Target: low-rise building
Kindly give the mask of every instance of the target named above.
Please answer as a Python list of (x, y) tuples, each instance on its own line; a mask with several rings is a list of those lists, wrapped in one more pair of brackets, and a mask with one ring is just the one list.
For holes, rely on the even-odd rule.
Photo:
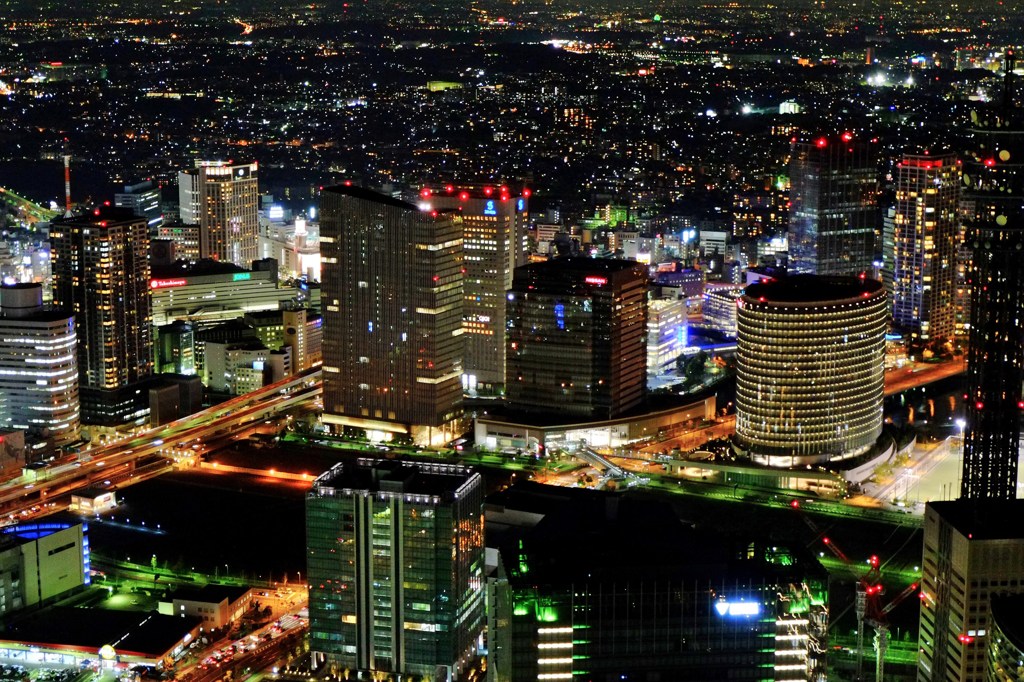
[(160, 601), (159, 613), (187, 618), (194, 617), (202, 620), (202, 628), (207, 629), (221, 628), (236, 621), (251, 608), (254, 600), (254, 591), (248, 586), (206, 585), (200, 588), (179, 588), (170, 594), (168, 599)]

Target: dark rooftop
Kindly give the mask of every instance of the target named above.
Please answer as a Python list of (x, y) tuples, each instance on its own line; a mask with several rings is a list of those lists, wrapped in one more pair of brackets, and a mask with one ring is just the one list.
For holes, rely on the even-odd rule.
[[(523, 531), (506, 530), (496, 543), (505, 557), (506, 566), (518, 565), (521, 555), (529, 569), (521, 576), (524, 581), (560, 583), (578, 580), (627, 579), (651, 577), (735, 577), (755, 575), (818, 575), (823, 569), (802, 545), (789, 549), (781, 548), (792, 560), (787, 566), (764, 561), (768, 548), (761, 545), (766, 541), (748, 537), (728, 539), (710, 527), (681, 519), (670, 502), (641, 493), (565, 489), (545, 490), (538, 484), (520, 483), (487, 499), (487, 506), (543, 514), (544, 518), (534, 528)], [(753, 558), (748, 558), (752, 541), (759, 549)]]
[(991, 610), (993, 622), (1018, 650), (1024, 651), (1024, 595), (1002, 595), (991, 597)]
[(865, 294), (870, 296), (881, 292), (883, 288), (882, 283), (872, 279), (851, 277), (831, 277), (812, 275), (794, 275), (760, 282), (748, 286), (744, 295), (751, 303), (768, 302), (779, 304), (801, 304), (823, 302), (833, 303), (863, 298)]
[(224, 261), (217, 261), (210, 259), (201, 259), (193, 264), (187, 261), (179, 260), (172, 264), (152, 264), (152, 277), (155, 279), (177, 277), (184, 277), (242, 273), (248, 271), (232, 263)]
[(315, 481), (311, 495), (315, 496), (321, 488), (342, 488), (373, 491), (433, 495), (448, 497), (452, 495), (473, 477), (477, 475), (470, 468), (452, 464), (440, 464), (395, 460), (361, 458), (355, 462), (349, 461), (339, 463), (323, 474)]
[(162, 615), (152, 612), (146, 613), (85, 608), (55, 607), (42, 611), (27, 619), (8, 625), (0, 640), (36, 644), (72, 646), (98, 651), (100, 647), (109, 644), (118, 652), (136, 654), (148, 657), (162, 656), (175, 646), (186, 634), (202, 622), (198, 618)]
[(247, 586), (214, 585), (209, 584), (198, 588), (186, 587), (180, 587), (170, 593), (169, 599), (174, 599), (218, 604), (226, 599), (229, 604), (237, 600), (247, 593), (251, 588)]
[(336, 194), (361, 200), (379, 203), (411, 211), (419, 211), (418, 207), (412, 204), (366, 188), (346, 185), (334, 185), (324, 189), (324, 193)]
[(565, 257), (524, 265), (517, 269), (526, 272), (543, 273), (547, 271), (557, 272), (562, 271), (591, 274), (610, 274), (633, 269), (641, 265), (635, 261), (629, 260), (579, 257)]
[(131, 223), (146, 222), (146, 218), (135, 214), (130, 208), (107, 206), (102, 206), (91, 211), (68, 218), (62, 217), (57, 218), (53, 221), (53, 225), (93, 225), (114, 226)]
[(1024, 523), (1020, 523), (1024, 516), (1024, 499), (1008, 500), (993, 500), (963, 500), (932, 502), (927, 505), (933, 509), (962, 535), (971, 539), (981, 540), (1024, 539)]

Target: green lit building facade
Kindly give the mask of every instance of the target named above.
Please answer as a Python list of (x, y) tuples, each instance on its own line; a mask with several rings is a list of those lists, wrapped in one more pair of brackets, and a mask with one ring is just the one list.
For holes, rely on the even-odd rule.
[(356, 462), (340, 463), (318, 478), (307, 498), (307, 534), (310, 626), (310, 647), (315, 665), (337, 672), (345, 670), (399, 673), (428, 677), (433, 680), (456, 679), (475, 656), (483, 625), (483, 488), (481, 476), (462, 466), (361, 459)]
[(608, 680), (752, 680), (825, 680), (828, 618), (827, 575), (815, 558), (805, 551), (724, 539), (718, 534), (685, 528), (666, 509), (642, 502), (597, 499), (608, 507), (590, 506), (586, 499), (572, 498), (573, 510), (548, 514), (536, 527), (500, 548), (511, 601), (511, 640), (507, 659), (491, 661), (507, 668), (496, 671), (496, 679), (523, 682), (550, 680), (601, 682)]
[(824, 655), (816, 650), (823, 641), (826, 593), (822, 587), (812, 591), (806, 584), (784, 586), (787, 602), (780, 598), (780, 585), (768, 579), (681, 579), (673, 580), (627, 580), (611, 583), (595, 582), (573, 583), (558, 587), (520, 587), (514, 591), (511, 668), (511, 681), (560, 680), (595, 681), (609, 679), (610, 674), (628, 674), (630, 679), (695, 680), (746, 680), (759, 681), (820, 679), (825, 671)]

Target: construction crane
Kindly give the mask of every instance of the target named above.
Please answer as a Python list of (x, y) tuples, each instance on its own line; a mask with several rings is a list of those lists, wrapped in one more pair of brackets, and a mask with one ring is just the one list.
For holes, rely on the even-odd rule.
[(883, 605), (880, 598), (886, 593), (881, 580), (881, 563), (878, 555), (872, 555), (868, 560), (869, 571), (863, 573), (858, 569), (856, 564), (802, 511), (799, 500), (792, 500), (791, 507), (801, 512), (801, 516), (805, 522), (834, 556), (839, 559), (855, 581), (855, 610), (857, 625), (856, 679), (860, 682), (864, 681), (863, 670), (864, 634), (866, 626), (870, 626), (876, 631), (873, 643), (876, 654), (876, 664), (875, 677), (876, 682), (883, 682), (884, 676), (885, 657), (890, 639), (887, 615), (908, 597), (917, 591), (918, 583), (912, 583), (887, 604)]

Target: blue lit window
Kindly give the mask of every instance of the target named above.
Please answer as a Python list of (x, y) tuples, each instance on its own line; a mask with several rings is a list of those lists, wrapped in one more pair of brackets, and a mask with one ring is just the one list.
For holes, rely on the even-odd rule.
[(558, 302), (554, 307), (554, 312), (557, 325), (559, 329), (565, 329), (565, 312), (564, 305)]

